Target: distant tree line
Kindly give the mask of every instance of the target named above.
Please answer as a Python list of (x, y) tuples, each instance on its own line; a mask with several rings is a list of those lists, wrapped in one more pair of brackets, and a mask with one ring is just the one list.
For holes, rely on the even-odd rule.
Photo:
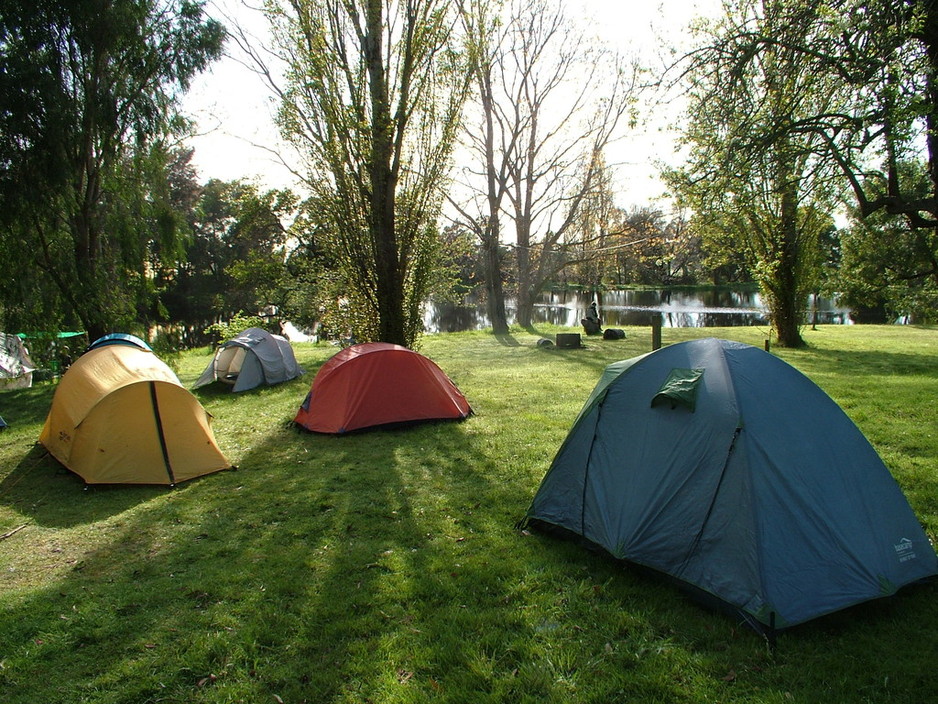
[[(20, 330), (86, 329), (92, 336), (118, 329), (174, 327), (187, 343), (200, 343), (206, 327), (243, 315), (290, 321), (341, 337), (416, 345), (426, 298), (483, 290), (494, 333), (507, 332), (506, 296), (514, 297), (519, 324), (530, 325), (537, 294), (552, 285), (592, 288), (755, 281), (762, 288), (779, 344), (798, 347), (808, 293), (836, 292), (859, 311), (928, 321), (938, 312), (938, 9), (925, 0), (727, 0), (721, 17), (695, 25), (695, 47), (658, 77), (595, 40), (553, 0), (276, 0), (264, 6), (274, 44), (261, 48), (239, 27), (221, 27), (197, 0), (50, 1), (31, 6), (0, 0), (0, 315), (6, 328)], [(301, 192), (266, 190), (246, 181), (199, 183), (190, 151), (177, 145), (188, 129), (177, 102), (195, 75), (221, 56), (225, 41), (244, 52), (279, 102), (278, 127), (300, 160)], [(607, 147), (640, 119), (639, 101), (654, 84), (682, 91), (690, 105), (683, 137), (689, 159), (665, 175), (678, 210), (617, 206)]]

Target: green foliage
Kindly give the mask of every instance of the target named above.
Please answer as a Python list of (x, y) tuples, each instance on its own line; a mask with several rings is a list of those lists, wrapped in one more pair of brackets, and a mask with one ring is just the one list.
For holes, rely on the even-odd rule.
[[(938, 315), (938, 235), (933, 227), (915, 227), (906, 219), (899, 219), (883, 211), (877, 211), (864, 216), (857, 208), (850, 210), (851, 224), (841, 235), (842, 262), (835, 283), (846, 304), (855, 307), (883, 308), (894, 317), (906, 317), (916, 322), (934, 321)], [(925, 198), (929, 188), (926, 166), (919, 162), (905, 162), (898, 167), (902, 182), (910, 185), (909, 196)]]
[(357, 340), (381, 340), (412, 346), (420, 330), (419, 308), (430, 291), (437, 239), (434, 224), (439, 214), (455, 133), (460, 123), (460, 111), (467, 88), (466, 68), (452, 36), (455, 8), (441, 0), (425, 0), (407, 5), (356, 1), (330, 6), (304, 0), (296, 3), (272, 2), (267, 7), (288, 78), (278, 119), (282, 130), (305, 160), (320, 222), (324, 223), (328, 243), (324, 245), (338, 273), (321, 297), (335, 301), (332, 310), (348, 310), (347, 319)]
[(905, 222), (877, 214), (856, 222), (842, 234), (841, 241), (843, 262), (836, 279), (844, 304), (855, 307), (862, 306), (871, 308), (884, 307), (892, 317), (905, 317), (914, 322), (928, 322), (938, 319), (938, 280), (935, 263), (938, 252), (938, 239), (934, 230), (929, 228), (912, 228)]
[[(932, 665), (938, 645), (936, 584), (928, 583), (782, 633), (775, 653), (743, 625), (688, 599), (672, 586), (572, 542), (514, 529), (604, 365), (650, 350), (650, 330), (630, 327), (624, 341), (588, 340), (581, 350), (538, 349), (538, 337), (571, 330), (547, 327), (533, 332), (515, 328), (501, 341), (486, 332), (425, 336), (422, 346), (468, 397), (476, 413), (464, 422), (432, 424), (338, 438), (299, 432), (289, 426), (315, 371), (336, 351), (332, 345), (295, 345), (307, 377), (244, 394), (199, 390), (221, 448), (239, 469), (207, 476), (175, 487), (116, 486), (88, 488), (34, 445), (56, 387), (50, 384), (4, 393), (3, 417), (11, 424), (0, 444), (0, 535), (22, 528), (0, 543), (0, 689), (4, 704), (182, 702), (476, 703), (619, 702), (770, 704), (802, 702), (909, 704), (929, 701), (934, 691)], [(809, 349), (776, 351), (815, 381), (845, 409), (884, 458), (930, 536), (938, 536), (938, 425), (928, 399), (938, 397), (935, 329), (892, 326), (825, 326), (806, 333)], [(664, 344), (710, 335), (762, 345), (759, 328), (664, 329)], [(186, 386), (194, 382), (211, 357), (205, 349), (182, 354), (179, 375)]]
[(150, 253), (171, 251), (176, 229), (173, 214), (166, 209), (160, 182), (165, 160), (159, 154), (159, 142), (174, 126), (174, 103), (193, 77), (221, 54), (223, 28), (203, 16), (201, 3), (185, 0), (92, 2), (46, 2), (30, 5), (6, 1), (0, 12), (0, 72), (5, 78), (0, 84), (0, 246), (0, 292), (21, 321), (30, 316), (24, 308), (32, 305), (32, 324), (58, 316), (66, 326), (82, 326), (93, 336), (127, 325), (149, 307), (151, 290), (146, 271)]
[[(418, 255), (427, 261), (416, 261), (410, 275), (421, 280), (406, 281), (406, 332), (411, 341), (408, 346), (412, 349), (419, 349), (419, 339), (423, 332), (423, 307), (430, 296), (437, 300), (456, 300), (464, 289), (460, 279), (460, 265), (465, 263), (469, 246), (468, 234), (450, 231), (442, 235), (431, 229)], [(313, 296), (308, 303), (315, 307), (316, 319), (321, 326), (320, 337), (334, 340), (363, 342), (378, 339), (380, 335), (376, 317), (372, 314), (373, 300), (359, 299), (356, 288), (349, 285), (343, 269), (325, 264), (332, 259), (325, 253), (320, 256), (317, 269)], [(330, 252), (330, 239), (324, 236), (321, 241), (324, 252)]]
[[(721, 126), (724, 147), (708, 153), (710, 169), (695, 172), (694, 177), (733, 194), (738, 191), (721, 180), (727, 175), (747, 175), (734, 168), (737, 154), (777, 144), (780, 139), (805, 145), (805, 170), (835, 192), (841, 188), (850, 190), (858, 217), (869, 224), (855, 224), (844, 237), (844, 273), (836, 279), (850, 301), (913, 316), (933, 316), (935, 301), (933, 293), (937, 270), (933, 235), (938, 224), (938, 109), (936, 74), (938, 50), (938, 7), (934, 2), (877, 0), (778, 1), (728, 3), (727, 17), (701, 28), (706, 35), (721, 31), (723, 39), (693, 53), (694, 63), (708, 79), (703, 83), (720, 87), (698, 104), (701, 123)], [(742, 97), (739, 130), (722, 118), (731, 113), (723, 102), (752, 77), (780, 65), (777, 57), (785, 57), (797, 71), (778, 84), (788, 92), (787, 109), (780, 113), (757, 91)], [(912, 159), (933, 165), (926, 170), (908, 168)], [(790, 92), (804, 76), (808, 92)], [(761, 267), (763, 275), (776, 271), (771, 260)], [(830, 203), (819, 198), (818, 208), (830, 213)], [(724, 251), (730, 252), (736, 243), (732, 240)], [(787, 159), (797, 164), (798, 153)], [(773, 16), (783, 20), (771, 25)]]
[(178, 332), (170, 329), (159, 329), (149, 342), (152, 351), (175, 372), (178, 374), (180, 370), (180, 364), (183, 347), (183, 342)]
[(32, 360), (40, 371), (34, 376), (34, 380), (49, 378), (63, 373), (74, 360), (78, 358), (87, 347), (89, 343), (88, 336), (83, 334), (67, 337), (60, 337), (54, 332), (45, 332), (27, 331), (27, 336), (24, 343)]
[(207, 327), (203, 332), (211, 337), (213, 346), (217, 346), (235, 337), (245, 330), (252, 327), (265, 328), (265, 321), (261, 318), (257, 316), (249, 315), (240, 312), (226, 322), (215, 323)]
[(804, 344), (799, 329), (806, 296), (816, 288), (821, 258), (819, 237), (832, 226), (828, 215), (839, 193), (833, 177), (837, 164), (815, 158), (826, 145), (824, 137), (809, 130), (794, 130), (790, 127), (821, 112), (840, 111), (843, 98), (832, 78), (812, 70), (797, 47), (817, 16), (813, 7), (803, 3), (781, 3), (770, 0), (746, 0), (732, 6), (725, 17), (701, 31), (701, 45), (690, 55), (686, 76), (691, 87), (689, 122), (684, 138), (691, 151), (687, 165), (670, 173), (667, 178), (679, 199), (694, 211), (694, 225), (702, 233), (711, 257), (728, 264), (741, 259), (759, 283), (780, 345), (795, 347)]
[(822, 5), (812, 26), (806, 26), (800, 52), (810, 70), (833, 77), (847, 92), (850, 104), (841, 112), (820, 113), (798, 125), (798, 130), (808, 129), (824, 136), (827, 144), (823, 157), (837, 162), (851, 187), (857, 207), (864, 216), (883, 211), (915, 228), (934, 228), (938, 223), (938, 172), (933, 168), (928, 171), (922, 198), (920, 174), (905, 168), (905, 161), (920, 157), (932, 165), (938, 157), (936, 72), (938, 51), (938, 6), (921, 0), (897, 3), (890, 0), (830, 0)]
[[(607, 260), (606, 271), (601, 283), (614, 287), (632, 285), (666, 286), (696, 284), (705, 280), (707, 271), (700, 233), (681, 216), (674, 217), (668, 222), (661, 211), (645, 207), (621, 213), (621, 221), (613, 225), (612, 232), (604, 240), (609, 250), (604, 256)], [(579, 278), (584, 284), (592, 279)]]
[[(309, 251), (303, 244), (312, 236), (304, 229), (310, 227), (308, 216), (304, 216), (305, 206), (291, 190), (260, 190), (257, 185), (240, 181), (225, 182), (213, 179), (197, 190), (190, 204), (191, 236), (185, 247), (184, 258), (174, 267), (164, 272), (160, 297), (171, 319), (187, 326), (200, 329), (215, 320), (228, 318), (242, 311), (260, 311), (276, 309), (281, 316), (293, 318), (297, 308), (296, 293), (312, 295), (316, 277), (315, 271), (302, 264), (302, 256)], [(298, 248), (301, 255), (289, 262)]]

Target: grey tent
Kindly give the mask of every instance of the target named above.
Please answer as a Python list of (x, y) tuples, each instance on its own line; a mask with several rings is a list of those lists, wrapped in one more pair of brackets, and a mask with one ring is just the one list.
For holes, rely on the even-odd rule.
[(197, 388), (211, 383), (217, 380), (232, 385), (232, 391), (238, 392), (250, 389), (263, 384), (271, 385), (287, 381), (303, 374), (304, 370), (298, 365), (291, 344), (283, 337), (272, 334), (260, 328), (249, 328), (234, 338), (222, 344), (216, 351), (214, 357), (196, 383), (193, 388)]
[(896, 591), (902, 586), (938, 574), (938, 557), (899, 487), (871, 445), (832, 399), (793, 367), (757, 347), (711, 338), (678, 344), (608, 366), (576, 420), (537, 491), (525, 522), (558, 527), (583, 537), (617, 557), (673, 577), (701, 595), (738, 614), (756, 628), (769, 633)]

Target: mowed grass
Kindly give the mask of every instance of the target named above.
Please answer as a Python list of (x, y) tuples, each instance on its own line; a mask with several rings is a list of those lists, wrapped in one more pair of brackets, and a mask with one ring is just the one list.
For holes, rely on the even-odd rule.
[[(12, 426), (0, 436), (0, 534), (22, 528), (0, 542), (0, 701), (8, 704), (184, 702), (538, 702), (909, 702), (937, 701), (938, 593), (931, 582), (782, 633), (774, 653), (754, 632), (689, 600), (675, 589), (576, 544), (515, 529), (571, 423), (606, 364), (650, 350), (651, 330), (635, 328), (620, 342), (585, 337), (585, 350), (539, 349), (537, 340), (561, 330), (546, 327), (498, 338), (484, 332), (427, 336), (420, 351), (438, 363), (465, 393), (476, 413), (466, 421), (334, 437), (299, 432), (290, 423), (319, 366), (338, 349), (329, 345), (294, 345), (307, 375), (286, 384), (235, 395), (211, 387), (195, 393), (215, 418), (215, 437), (237, 470), (210, 475), (175, 487), (85, 486), (35, 445), (54, 391), (52, 384), (0, 394), (0, 413)], [(938, 329), (827, 326), (805, 332), (808, 350), (772, 350), (818, 383), (848, 412), (884, 458), (930, 535), (938, 535)], [(664, 344), (711, 334), (763, 346), (763, 328), (664, 330)], [(206, 348), (183, 355), (179, 378), (190, 387), (211, 357)]]

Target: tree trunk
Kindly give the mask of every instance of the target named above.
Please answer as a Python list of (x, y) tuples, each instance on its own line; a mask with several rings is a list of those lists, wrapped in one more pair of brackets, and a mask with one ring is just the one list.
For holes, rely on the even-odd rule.
[(533, 303), (531, 296), (530, 284), (527, 276), (522, 277), (520, 275), (517, 283), (516, 306), (516, 320), (519, 325), (525, 328), (531, 328), (533, 320)]
[(509, 331), (505, 306), (505, 299), (502, 278), (502, 272), (498, 229), (497, 225), (489, 226), (482, 242), (484, 261), (484, 270), (486, 293), (486, 302), (488, 317), (495, 335), (506, 335)]
[(378, 334), (380, 341), (406, 346), (408, 342), (405, 331), (403, 284), (395, 226), (395, 210), (396, 178), (391, 166), (393, 153), (392, 134), (392, 123), (382, 49), (383, 11), (383, 0), (369, 0), (367, 7), (367, 35), (363, 38), (368, 68), (370, 97), (372, 107), (370, 177), (371, 194), (369, 230), (374, 247), (378, 325)]
[(516, 287), (516, 322), (524, 328), (530, 328), (533, 318), (533, 303), (531, 299), (531, 293), (533, 278), (531, 269), (530, 242), (530, 222), (523, 210), (518, 209), (516, 213), (516, 227), (517, 247), (516, 256), (517, 264)]
[(487, 65), (485, 71), (477, 67), (484, 118), (484, 145), (486, 165), (488, 218), (482, 240), (484, 256), (484, 272), (486, 287), (486, 302), (488, 315), (494, 335), (507, 335), (509, 331), (505, 306), (505, 299), (502, 278), (502, 265), (500, 251), (500, 226), (499, 213), (505, 186), (504, 180), (498, 178), (495, 153), (494, 102), (492, 95), (491, 67)]
[(800, 250), (797, 217), (797, 197), (793, 184), (786, 181), (781, 186), (784, 190), (782, 196), (779, 229), (779, 237), (778, 266), (772, 284), (773, 291), (770, 300), (772, 321), (777, 337), (777, 344), (783, 347), (796, 348), (806, 346), (800, 331), (802, 321), (804, 299), (802, 295), (804, 288), (803, 282), (799, 281), (799, 261), (809, 254)]
[(109, 317), (110, 309), (106, 301), (108, 286), (114, 286), (113, 282), (106, 282), (102, 266), (97, 255), (97, 240), (94, 227), (85, 209), (82, 207), (80, 214), (72, 220), (73, 237), (75, 244), (75, 263), (77, 280), (79, 285), (80, 295), (74, 298), (75, 310), (85, 329), (91, 342), (110, 332), (105, 322)]
[(801, 302), (792, 295), (793, 291), (786, 285), (785, 290), (778, 290), (771, 312), (773, 324), (777, 338), (777, 344), (782, 347), (793, 348), (805, 347), (805, 343), (800, 332), (802, 318)]

